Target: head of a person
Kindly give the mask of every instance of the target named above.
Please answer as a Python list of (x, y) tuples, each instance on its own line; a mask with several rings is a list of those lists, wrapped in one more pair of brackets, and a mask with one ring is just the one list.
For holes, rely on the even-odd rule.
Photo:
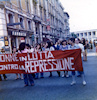
[(25, 49), (26, 45), (24, 42), (19, 45), (19, 50), (21, 51)]
[(42, 47), (45, 47), (46, 43), (44, 41), (42, 44)]
[(71, 45), (75, 43), (75, 38), (71, 38), (70, 37), (69, 42)]
[(41, 44), (37, 44), (36, 49), (41, 49)]
[(83, 37), (81, 42), (84, 46), (85, 44), (85, 39)]
[(34, 48), (33, 44), (32, 46), (31, 44), (31, 48)]
[(15, 46), (14, 46), (12, 50), (14, 54), (17, 50)]
[(25, 48), (27, 49), (31, 49), (31, 46), (28, 44), (27, 43)]
[(77, 38), (75, 38), (75, 43), (78, 44), (79, 44), (79, 39)]
[(5, 51), (2, 47), (1, 52), (4, 53), (5, 53)]
[(39, 43), (41, 44), (41, 47), (43, 47), (43, 42)]
[(92, 43), (91, 39), (90, 42), (91, 43)]
[(44, 47), (49, 48), (51, 47), (51, 42), (46, 42), (46, 46)]
[(88, 40), (86, 40), (86, 44), (88, 44)]
[(52, 47), (54, 44), (52, 40), (51, 43)]
[(61, 41), (59, 40), (58, 39), (57, 44), (61, 44)]
[(63, 40), (62, 43), (62, 45), (67, 45), (67, 41), (65, 40)]

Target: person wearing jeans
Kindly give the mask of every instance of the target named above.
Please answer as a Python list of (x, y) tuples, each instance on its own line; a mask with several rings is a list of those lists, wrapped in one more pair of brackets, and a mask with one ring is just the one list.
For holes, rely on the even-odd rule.
[[(31, 86), (35, 85), (34, 84), (34, 82), (32, 74), (23, 74), (24, 78), (25, 87), (26, 86), (30, 85), (28, 83), (29, 80)], [(28, 51), (27, 47), (25, 43), (21, 43), (19, 46), (20, 53), (29, 53), (29, 49)], [(26, 66), (25, 65), (25, 67), (26, 67)]]
[[(70, 43), (70, 47), (67, 49), (78, 49), (81, 48), (77, 45), (75, 45), (75, 38), (70, 38), (69, 43)], [(75, 75), (75, 71), (72, 71), (72, 80), (71, 85), (72, 85), (76, 84)], [(84, 75), (84, 71), (79, 71), (79, 72), (82, 76), (83, 81), (83, 85), (86, 85), (85, 76)]]
[[(7, 76), (4, 74), (2, 74), (5, 81), (6, 79), (7, 81)], [(2, 78), (0, 73), (0, 81), (2, 81)]]

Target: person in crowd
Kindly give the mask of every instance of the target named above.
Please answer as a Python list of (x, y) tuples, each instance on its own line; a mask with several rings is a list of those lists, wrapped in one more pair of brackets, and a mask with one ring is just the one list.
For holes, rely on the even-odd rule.
[(90, 46), (90, 50), (94, 49), (93, 48), (93, 45), (91, 44), (93, 44), (91, 40), (90, 40), (89, 44)]
[[(34, 84), (34, 82), (32, 74), (23, 74), (24, 78), (25, 87), (26, 86), (30, 85), (28, 83), (28, 79), (32, 87)], [(19, 46), (20, 53), (29, 53), (29, 49), (28, 51), (27, 47), (25, 43), (21, 43)]]
[[(51, 45), (51, 42), (48, 42), (46, 43), (46, 51), (47, 49), (51, 51), (54, 51), (55, 50), (54, 48), (53, 45)], [(49, 77), (52, 77), (52, 72), (51, 71)], [(53, 44), (53, 43), (52, 43)]]
[[(17, 50), (15, 46), (14, 46), (12, 50), (12, 53), (17, 54), (18, 51)], [(16, 79), (15, 77), (16, 80), (19, 79), (18, 73), (16, 73)], [(19, 74), (21, 79), (23, 79), (22, 74)]]
[(55, 45), (55, 50), (59, 50), (61, 45), (61, 41), (59, 40), (55, 43), (54, 47)]
[[(84, 57), (84, 51), (85, 53), (84, 46), (81, 42), (79, 38), (76, 38), (75, 41), (75, 45), (78, 46), (80, 47), (78, 48), (80, 48), (83, 55)], [(77, 77), (81, 77), (81, 75), (79, 71), (77, 71), (78, 73)]]
[[(54, 43), (50, 44), (52, 43), (50, 41), (46, 42), (45, 49), (47, 51), (51, 50), (49, 51), (54, 51), (55, 50), (54, 45)], [(61, 72), (57, 71), (59, 77), (60, 77), (60, 73)], [(52, 77), (52, 73), (51, 71), (49, 77)]]
[(95, 46), (95, 39), (93, 42), (94, 48)]
[(85, 52), (84, 47), (84, 46), (81, 42), (79, 38), (76, 38), (75, 41), (75, 45), (80, 47), (80, 48), (82, 52), (84, 57), (84, 50)]
[(87, 39), (85, 43), (86, 43), (86, 48), (89, 49), (89, 43)]
[[(51, 47), (55, 48), (52, 50), (59, 50), (59, 46), (60, 47), (57, 43), (57, 49), (55, 46), (52, 40), (51, 43)], [(59, 78), (60, 76), (60, 71), (57, 71)]]
[(33, 52), (35, 51), (35, 48), (33, 46), (32, 44), (31, 49), (30, 51)]
[(45, 51), (45, 47), (46, 43), (44, 41), (42, 44), (42, 51)]
[[(33, 47), (31, 48), (32, 47), (28, 44), (26, 44), (26, 48), (28, 49), (28, 53), (31, 53), (35, 51)], [(35, 78), (35, 73), (32, 73), (33, 78)]]
[[(4, 54), (5, 52), (3, 48), (2, 47), (0, 54)], [(6, 74), (3, 74), (4, 81), (5, 80), (7, 80), (7, 78)], [(0, 81), (2, 81), (2, 78), (0, 73)]]
[(84, 50), (85, 50), (83, 57), (83, 61), (87, 61), (87, 49), (86, 42), (84, 38), (83, 37), (81, 42), (84, 46)]
[[(67, 42), (68, 41), (64, 40), (63, 39), (62, 44), (60, 47), (60, 50), (64, 50), (62, 51), (67, 50), (68, 50), (68, 47)], [(64, 71), (64, 75), (63, 73), (62, 77), (67, 77), (68, 78), (69, 77), (68, 72), (69, 71)]]
[[(70, 38), (69, 42), (71, 45), (69, 49), (78, 49), (81, 48), (77, 45), (75, 45), (75, 38)], [(72, 85), (76, 84), (75, 75), (75, 71), (72, 71), (72, 81), (71, 85)], [(84, 71), (79, 71), (82, 76), (83, 81), (83, 85), (86, 85), (85, 76), (84, 75)]]
[[(39, 52), (42, 51), (41, 44), (37, 44), (35, 50), (35, 52)], [(39, 78), (39, 74), (40, 73), (36, 73), (35, 75), (35, 79), (38, 79)], [(40, 74), (42, 75), (40, 77), (43, 78), (44, 78), (43, 73), (42, 71)]]

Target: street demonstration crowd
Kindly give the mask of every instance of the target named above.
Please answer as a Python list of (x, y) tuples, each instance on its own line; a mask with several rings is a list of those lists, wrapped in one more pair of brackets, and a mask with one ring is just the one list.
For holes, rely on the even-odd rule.
[[(30, 46), (29, 44), (25, 44), (24, 42), (19, 45), (19, 49), (17, 51), (16, 47), (13, 47), (13, 49), (12, 53), (25, 53), (34, 52), (38, 52), (48, 50), (52, 51), (57, 50), (65, 50), (78, 49), (80, 48), (82, 52), (83, 56), (83, 61), (87, 61), (87, 50), (88, 48), (92, 49), (93, 48), (91, 40), (90, 42), (89, 42), (83, 38), (81, 40), (78, 38), (71, 38), (68, 40), (58, 40), (55, 44), (51, 41), (45, 42), (46, 43), (36, 44), (35, 48), (34, 46)], [(19, 74), (17, 72), (15, 80), (16, 78), (16, 81), (19, 77), (19, 75), (20, 75), (20, 78), (23, 79), (24, 79), (24, 83), (25, 85), (23, 86), (28, 86), (29, 84), (30, 83), (31, 86), (35, 85), (34, 84), (34, 79), (38, 79), (39, 78), (39, 74), (40, 74), (40, 78), (44, 78), (44, 73), (27, 74), (23, 74), (23, 76), (22, 78), (22, 74), (17, 75)], [(71, 73), (71, 75), (68, 74), (68, 71), (64, 71), (64, 75), (63, 73), (62, 77), (67, 77), (67, 78), (71, 76), (72, 74), (72, 80), (71, 85), (77, 84), (76, 83), (75, 77), (76, 73), (75, 71), (73, 71)], [(82, 80), (83, 85), (86, 85), (85, 77), (84, 75), (84, 71), (77, 71), (77, 78), (78, 77), (82, 77), (83, 81)], [(1, 75), (4, 77), (4, 80), (7, 80), (7, 76), (5, 74)], [(59, 78), (61, 75), (61, 71), (57, 71)], [(52, 77), (52, 73), (51, 71), (49, 77)], [(2, 78), (0, 74), (0, 81), (2, 81)], [(4, 51), (0, 52), (3, 53), (4, 53)], [(28, 80), (29, 82), (28, 84)]]

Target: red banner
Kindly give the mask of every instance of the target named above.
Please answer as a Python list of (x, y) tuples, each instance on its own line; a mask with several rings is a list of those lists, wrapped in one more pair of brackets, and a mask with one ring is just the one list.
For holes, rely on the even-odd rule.
[(19, 54), (0, 54), (0, 74), (11, 73), (33, 73), (42, 72), (59, 71), (65, 71), (63, 70), (70, 71), (83, 71), (81, 55), (81, 51), (80, 49), (76, 49), (74, 50), (69, 50), (63, 51), (59, 50), (53, 51), (47, 51), (37, 52), (22, 54), (23, 53)]

